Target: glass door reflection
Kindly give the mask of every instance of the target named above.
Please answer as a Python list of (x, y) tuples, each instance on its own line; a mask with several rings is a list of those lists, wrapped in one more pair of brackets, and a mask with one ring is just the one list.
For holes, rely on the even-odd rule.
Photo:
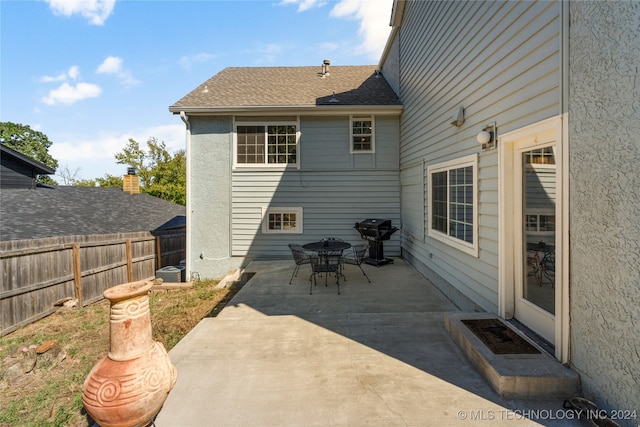
[(523, 298), (551, 314), (555, 314), (555, 247), (556, 213), (556, 176), (555, 145), (522, 152), (522, 217), (523, 248), (524, 254), (522, 258), (525, 265), (523, 269), (522, 294)]

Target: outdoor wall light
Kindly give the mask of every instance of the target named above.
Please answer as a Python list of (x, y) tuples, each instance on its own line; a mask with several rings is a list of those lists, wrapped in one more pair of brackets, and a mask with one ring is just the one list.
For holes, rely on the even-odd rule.
[(478, 133), (476, 138), (478, 143), (482, 145), (482, 149), (484, 150), (496, 147), (497, 137), (497, 126), (496, 122), (493, 123), (486, 126)]

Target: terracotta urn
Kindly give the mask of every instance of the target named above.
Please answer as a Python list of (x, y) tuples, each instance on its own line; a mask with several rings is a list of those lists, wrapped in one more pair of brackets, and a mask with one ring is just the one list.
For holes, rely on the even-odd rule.
[(130, 426), (148, 426), (160, 410), (177, 379), (177, 373), (162, 343), (153, 340), (148, 292), (153, 285), (149, 280), (122, 284), (108, 289), (103, 294), (110, 302), (110, 350), (106, 356), (95, 365), (84, 382), (82, 396), (84, 407), (95, 422), (103, 427)]

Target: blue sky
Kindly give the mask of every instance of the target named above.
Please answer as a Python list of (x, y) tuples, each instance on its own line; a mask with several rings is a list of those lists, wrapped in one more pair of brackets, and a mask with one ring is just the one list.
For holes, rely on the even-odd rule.
[[(389, 34), (392, 0), (258, 0), (254, 1), (170, 0), (46, 0), (40, 1), (0, 0), (0, 120), (25, 124), (46, 134), (53, 143), (49, 151), (60, 163), (59, 171), (65, 169), (83, 179), (126, 174), (126, 165), (116, 165), (114, 155), (132, 138), (143, 144), (151, 136), (164, 141), (171, 152), (184, 148), (185, 132), (182, 120), (168, 112), (169, 106), (225, 67), (322, 65), (323, 59), (330, 59), (332, 65), (377, 64)], [(53, 178), (62, 183), (59, 175)]]

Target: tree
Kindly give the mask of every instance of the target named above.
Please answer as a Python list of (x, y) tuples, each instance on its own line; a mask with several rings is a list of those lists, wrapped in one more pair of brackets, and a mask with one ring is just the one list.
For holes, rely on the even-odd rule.
[(64, 165), (64, 166), (58, 169), (56, 175), (62, 179), (62, 185), (67, 186), (78, 185), (79, 179), (80, 168), (76, 168), (73, 172), (70, 170), (68, 165)]
[(107, 174), (103, 178), (87, 179), (80, 178), (80, 168), (76, 169), (72, 172), (66, 164), (59, 171), (56, 175), (61, 176), (64, 186), (73, 186), (96, 187), (96, 186), (103, 187), (122, 188), (123, 184), (123, 179), (124, 178)]
[(116, 176), (105, 174), (105, 176), (101, 178), (96, 178), (95, 180), (100, 187), (104, 187), (121, 188), (123, 187), (123, 180), (122, 176)]
[[(0, 142), (5, 145), (55, 170), (58, 166), (58, 161), (50, 155), (48, 151), (52, 143), (44, 133), (32, 129), (27, 125), (18, 124), (10, 122), (0, 122)], [(39, 184), (58, 185), (49, 175), (39, 175), (37, 181)]]
[(159, 198), (183, 205), (186, 205), (186, 156), (184, 150), (178, 150), (173, 156), (167, 151), (165, 141), (159, 141), (154, 136), (147, 140), (148, 152), (141, 148), (139, 143), (133, 139), (129, 139), (128, 143), (121, 152), (115, 155), (117, 163), (136, 168), (141, 183), (141, 191)]

